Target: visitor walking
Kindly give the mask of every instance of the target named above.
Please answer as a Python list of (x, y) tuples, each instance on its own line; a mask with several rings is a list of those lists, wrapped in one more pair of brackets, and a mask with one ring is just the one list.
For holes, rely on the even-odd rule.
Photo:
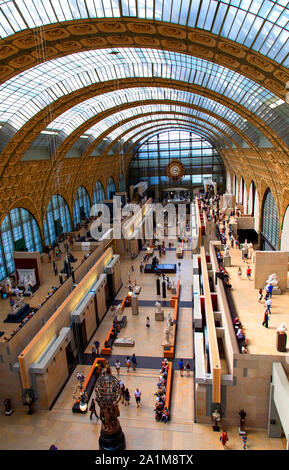
[(120, 380), (119, 382), (120, 386), (121, 400), (122, 404), (124, 404), (125, 394), (125, 387), (124, 383)]
[(261, 303), (262, 303), (263, 293), (263, 291), (261, 287), (259, 290), (259, 295), (258, 302)]
[(118, 359), (115, 364), (115, 366), (118, 378), (119, 378), (120, 372), (120, 366), (121, 368), (120, 362)]
[(99, 354), (99, 341), (95, 341), (94, 343), (97, 353), (98, 356)]
[(271, 313), (271, 308), (272, 302), (271, 298), (268, 298), (265, 303), (266, 307), (266, 311), (267, 309), (270, 315)]
[(247, 437), (246, 433), (242, 435), (243, 445), (243, 449), (246, 450), (247, 448)]
[(190, 373), (191, 367), (189, 362), (188, 361), (185, 367), (187, 375), (188, 376), (190, 376)]
[(224, 430), (221, 435), (220, 438), (220, 442), (221, 440), (224, 449), (226, 448), (226, 444), (229, 439), (228, 438), (227, 432)]
[(272, 296), (273, 286), (271, 283), (267, 286), (267, 291), (268, 295), (271, 299)]
[(242, 275), (242, 271), (240, 267), (239, 267), (238, 271), (237, 275), (238, 273), (238, 278), (241, 279)]
[(133, 371), (136, 371), (137, 364), (137, 360), (135, 355), (134, 352), (131, 358), (131, 362)]
[(96, 356), (96, 350), (95, 346), (92, 346), (91, 351), (92, 360), (93, 362)]
[(184, 377), (183, 376), (184, 364), (182, 359), (180, 359), (180, 361), (178, 362), (180, 374), (180, 376)]
[(96, 400), (92, 399), (89, 410), (91, 412), (90, 415), (90, 420), (92, 419), (93, 413), (96, 417), (96, 419), (99, 419), (98, 414), (97, 416), (96, 409), (95, 401)]
[(137, 387), (135, 393), (135, 398), (137, 406), (137, 408), (139, 408), (141, 400), (141, 392)]
[(143, 273), (144, 264), (141, 260), (140, 267), (140, 273)]
[(52, 444), (49, 449), (50, 450), (58, 450), (57, 446), (54, 444)]
[(149, 328), (150, 326), (150, 319), (147, 315), (146, 320), (146, 327)]
[(129, 372), (130, 371), (131, 361), (128, 355), (126, 361), (127, 372)]
[(130, 394), (128, 388), (126, 388), (124, 392), (125, 407), (126, 405), (130, 405)]
[(267, 308), (264, 313), (264, 319), (262, 323), (262, 325), (266, 327), (267, 328), (268, 328), (268, 324), (269, 316)]
[(251, 270), (250, 266), (248, 266), (247, 271), (247, 279), (250, 280), (251, 280)]

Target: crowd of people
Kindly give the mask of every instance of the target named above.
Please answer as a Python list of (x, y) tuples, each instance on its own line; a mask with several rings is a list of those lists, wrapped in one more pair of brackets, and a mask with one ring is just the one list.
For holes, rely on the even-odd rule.
[(159, 380), (157, 384), (157, 390), (155, 393), (156, 399), (154, 411), (155, 413), (155, 417), (156, 421), (161, 422), (167, 423), (169, 416), (169, 412), (168, 407), (165, 406), (167, 387), (168, 368), (169, 368), (168, 364), (168, 360), (165, 358), (162, 362), (162, 367), (160, 371)]

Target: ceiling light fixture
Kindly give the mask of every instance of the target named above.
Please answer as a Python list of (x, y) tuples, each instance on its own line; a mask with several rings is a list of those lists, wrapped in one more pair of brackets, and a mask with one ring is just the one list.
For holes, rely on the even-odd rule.
[(45, 130), (40, 132), (42, 133), (40, 134), (53, 135), (58, 135), (58, 132), (54, 131)]

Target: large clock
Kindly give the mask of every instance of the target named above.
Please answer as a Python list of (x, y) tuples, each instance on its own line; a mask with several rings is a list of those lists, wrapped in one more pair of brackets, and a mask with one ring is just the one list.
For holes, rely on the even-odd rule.
[(185, 174), (185, 169), (183, 164), (178, 160), (173, 160), (167, 165), (166, 172), (167, 176), (173, 180), (176, 181), (181, 179)]

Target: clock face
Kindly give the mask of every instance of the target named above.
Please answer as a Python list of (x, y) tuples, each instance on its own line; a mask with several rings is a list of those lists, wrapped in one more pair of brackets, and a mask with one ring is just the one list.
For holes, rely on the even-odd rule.
[(183, 177), (185, 173), (185, 169), (182, 163), (176, 160), (174, 161), (172, 161), (168, 164), (166, 172), (168, 177), (172, 178), (173, 180), (177, 180), (182, 178)]
[(181, 171), (182, 170), (178, 167), (180, 166), (174, 165), (172, 167), (171, 165), (170, 171), (173, 176), (177, 176), (180, 175)]

